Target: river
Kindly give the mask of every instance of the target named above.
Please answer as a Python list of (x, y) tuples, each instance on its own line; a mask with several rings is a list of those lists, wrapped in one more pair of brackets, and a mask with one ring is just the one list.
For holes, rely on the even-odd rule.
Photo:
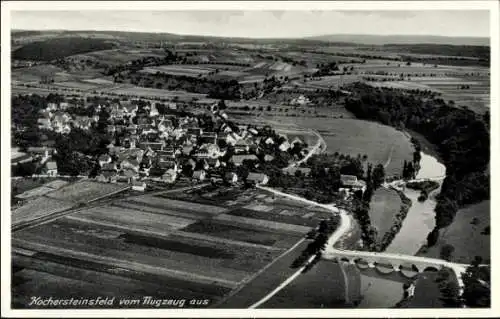
[[(439, 188), (433, 191), (425, 202), (419, 202), (418, 198), (421, 192), (407, 188), (406, 187), (404, 192), (406, 196), (412, 200), (412, 205), (407, 215), (399, 232), (387, 248), (385, 252), (415, 255), (418, 251), (426, 242), (427, 235), (435, 227), (435, 218), (434, 209), (436, 205), (435, 197), (440, 191), (442, 182), (440, 181)], [(445, 175), (446, 171), (446, 167), (437, 161), (437, 159), (425, 153), (421, 152), (422, 157), (420, 163), (421, 167), (416, 177), (417, 179), (422, 178), (431, 178)]]
[[(412, 200), (412, 205), (404, 221), (401, 229), (385, 252), (415, 255), (421, 247), (426, 241), (427, 235), (435, 227), (434, 213), (434, 209), (436, 205), (435, 196), (440, 193), (441, 185), (441, 181), (439, 188), (433, 191), (425, 202), (422, 203), (417, 201), (420, 192), (405, 187), (405, 195)], [(368, 273), (360, 271), (362, 302), (357, 306), (360, 308), (387, 308), (392, 307), (401, 300), (403, 292), (402, 283), (396, 280), (390, 275), (377, 274), (376, 272)], [(431, 178), (445, 175), (446, 167), (442, 164), (438, 162), (436, 158), (422, 152), (419, 172), (416, 177), (419, 178)]]

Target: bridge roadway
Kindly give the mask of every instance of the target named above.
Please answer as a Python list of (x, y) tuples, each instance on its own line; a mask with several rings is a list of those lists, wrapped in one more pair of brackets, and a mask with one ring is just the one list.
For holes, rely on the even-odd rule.
[[(335, 243), (350, 230), (352, 219), (345, 210), (337, 208), (334, 204), (322, 204), (294, 195), (281, 192), (272, 188), (257, 185), (257, 188), (294, 200), (326, 209), (340, 216), (340, 221), (339, 226), (336, 230), (330, 237), (326, 248), (323, 254), (323, 258), (331, 260), (346, 261), (356, 264), (360, 267), (363, 262), (369, 267), (386, 266), (392, 267), (392, 271), (400, 271), (402, 272), (406, 269), (411, 271), (416, 268), (419, 273), (429, 269), (439, 269), (446, 267), (452, 269), (456, 277), (461, 293), (463, 292), (463, 287), (462, 274), (465, 272), (468, 265), (449, 262), (444, 260), (410, 255), (360, 251), (342, 250), (334, 247)], [(291, 280), (284, 283), (249, 308), (256, 308), (268, 300), (280, 290), (284, 288)]]

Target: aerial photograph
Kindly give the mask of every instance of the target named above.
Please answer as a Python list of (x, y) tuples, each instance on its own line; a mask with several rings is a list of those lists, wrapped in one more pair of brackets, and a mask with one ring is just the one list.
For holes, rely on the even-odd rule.
[(19, 10), (10, 12), (10, 179), (10, 278), (10, 309), (254, 309), (491, 308), (490, 177), (490, 10), (308, 10), (281, 10), (91, 10)]

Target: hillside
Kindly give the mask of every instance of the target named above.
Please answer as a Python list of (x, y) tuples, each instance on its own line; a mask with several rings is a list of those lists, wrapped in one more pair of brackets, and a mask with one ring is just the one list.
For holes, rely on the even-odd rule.
[(115, 47), (114, 43), (101, 39), (97, 39), (73, 37), (69, 37), (67, 38), (54, 38), (43, 41), (40, 41), (27, 44), (13, 51), (12, 56), (13, 59), (24, 60), (37, 60), (48, 61), (73, 55), (94, 51), (111, 49)]
[(328, 42), (348, 42), (360, 44), (373, 45), (398, 44), (420, 44), (424, 43), (437, 44), (482, 46), (489, 46), (489, 38), (483, 37), (451, 37), (441, 36), (419, 35), (379, 35), (338, 34), (334, 35), (326, 35), (309, 37), (306, 39), (317, 40)]

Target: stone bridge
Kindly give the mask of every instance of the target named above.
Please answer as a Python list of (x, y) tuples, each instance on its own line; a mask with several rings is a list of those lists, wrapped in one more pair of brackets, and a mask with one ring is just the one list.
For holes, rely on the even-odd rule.
[(359, 251), (348, 251), (335, 249), (334, 251), (325, 252), (323, 256), (325, 259), (347, 262), (363, 269), (370, 268), (374, 268), (383, 273), (401, 272), (402, 275), (410, 278), (415, 276), (419, 273), (426, 271), (437, 271), (444, 267), (451, 268), (455, 273), (461, 285), (461, 273), (465, 272), (467, 265), (454, 263), (439, 259), (387, 253), (379, 253)]

